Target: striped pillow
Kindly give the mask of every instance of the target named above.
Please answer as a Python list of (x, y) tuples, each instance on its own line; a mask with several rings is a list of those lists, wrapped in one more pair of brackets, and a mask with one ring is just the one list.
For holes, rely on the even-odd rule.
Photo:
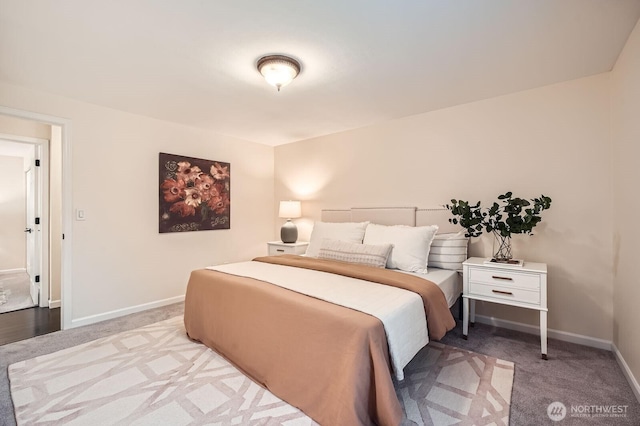
[(436, 234), (432, 242), (428, 258), (428, 266), (444, 269), (462, 271), (462, 264), (467, 258), (468, 238), (464, 236), (463, 232), (460, 233)]
[(366, 265), (381, 268), (385, 268), (389, 256), (393, 247), (393, 244), (382, 244), (378, 245), (362, 244), (330, 239), (322, 239), (318, 257), (322, 259), (335, 260), (339, 261)]

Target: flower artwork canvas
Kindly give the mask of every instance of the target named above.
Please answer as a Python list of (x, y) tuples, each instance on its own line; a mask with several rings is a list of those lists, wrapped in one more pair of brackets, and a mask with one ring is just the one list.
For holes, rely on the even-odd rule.
[(159, 153), (159, 233), (211, 230), (230, 229), (230, 164), (224, 162), (207, 160), (164, 153)]

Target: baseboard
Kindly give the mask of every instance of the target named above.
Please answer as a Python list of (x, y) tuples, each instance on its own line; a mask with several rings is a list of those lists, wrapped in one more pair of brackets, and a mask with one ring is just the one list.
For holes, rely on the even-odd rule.
[[(578, 334), (552, 329), (547, 329), (548, 337), (559, 340), (582, 345), (612, 351), (612, 342), (606, 340)], [(539, 327), (527, 324), (480, 315), (476, 315), (476, 322), (513, 330), (520, 331), (526, 333), (539, 335)]]
[(26, 273), (26, 269), (24, 268), (15, 268), (17, 269), (12, 269), (0, 270), (0, 275), (10, 274), (19, 273)]
[(71, 328), (73, 328), (88, 325), (107, 320), (139, 312), (146, 310), (184, 301), (186, 295), (182, 295), (166, 299), (143, 304), (98, 314), (75, 319), (71, 321)]
[(49, 307), (49, 309), (60, 308), (61, 306), (61, 300), (50, 300), (48, 301)]
[(640, 385), (633, 374), (631, 370), (618, 349), (615, 344), (612, 344), (612, 349), (616, 358), (616, 359), (633, 391), (639, 403), (640, 401)]

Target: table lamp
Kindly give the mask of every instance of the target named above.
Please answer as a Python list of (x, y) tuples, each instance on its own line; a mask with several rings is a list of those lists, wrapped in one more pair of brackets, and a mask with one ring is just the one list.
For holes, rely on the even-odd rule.
[(297, 218), (301, 217), (301, 205), (300, 201), (281, 201), (279, 208), (279, 217), (288, 219), (283, 225), (281, 229), (281, 240), (285, 243), (295, 243), (298, 236), (298, 231), (296, 225), (290, 220), (293, 218)]

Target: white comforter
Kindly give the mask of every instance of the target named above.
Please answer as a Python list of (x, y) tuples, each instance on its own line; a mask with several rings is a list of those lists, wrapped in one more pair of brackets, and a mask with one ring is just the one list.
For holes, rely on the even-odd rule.
[(329, 273), (300, 268), (251, 261), (231, 264), (207, 267), (208, 269), (230, 274), (262, 280), (281, 287), (375, 316), (383, 323), (387, 338), (393, 372), (398, 380), (404, 380), (403, 370), (420, 349), (428, 343), (428, 333), (424, 308), (421, 296), (413, 292), (395, 287)]

